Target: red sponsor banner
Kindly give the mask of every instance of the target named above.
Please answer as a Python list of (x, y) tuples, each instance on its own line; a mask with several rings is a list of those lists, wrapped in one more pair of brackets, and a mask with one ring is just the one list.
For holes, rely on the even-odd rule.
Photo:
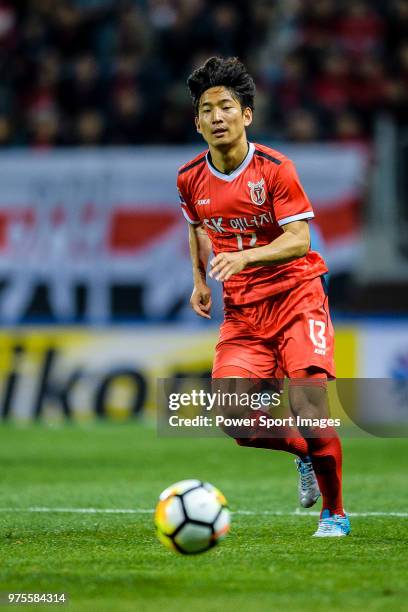
[(146, 206), (145, 209), (140, 209), (134, 205), (119, 206), (113, 213), (111, 218), (109, 238), (109, 247), (114, 253), (133, 252), (144, 249), (151, 241), (159, 240), (161, 236), (167, 233), (176, 224), (180, 222), (180, 216), (177, 209), (172, 210), (163, 205)]

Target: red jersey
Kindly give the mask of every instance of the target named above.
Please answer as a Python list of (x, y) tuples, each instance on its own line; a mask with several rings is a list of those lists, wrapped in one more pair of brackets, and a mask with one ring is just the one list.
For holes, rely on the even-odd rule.
[[(212, 165), (209, 151), (202, 153), (180, 168), (177, 181), (183, 214), (190, 224), (204, 224), (215, 254), (267, 245), (283, 233), (282, 225), (295, 221), (314, 218), (312, 207), (301, 185), (293, 163), (282, 154), (266, 146), (250, 143), (248, 153), (240, 165), (231, 174), (223, 174)], [(312, 279), (327, 272), (327, 266), (319, 253), (309, 250), (305, 256), (284, 264), (249, 267), (224, 282), (224, 300), (226, 304), (249, 304), (294, 287), (302, 281)]]

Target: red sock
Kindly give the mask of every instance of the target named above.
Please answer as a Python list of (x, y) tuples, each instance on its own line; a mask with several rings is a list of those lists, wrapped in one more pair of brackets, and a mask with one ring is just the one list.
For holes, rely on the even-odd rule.
[(322, 509), (328, 509), (331, 514), (337, 514), (344, 515), (342, 495), (342, 449), (340, 440), (335, 429), (328, 427), (324, 433), (331, 437), (317, 438), (308, 438), (307, 442), (310, 456), (322, 496)]
[[(318, 428), (316, 431), (316, 437), (307, 438), (308, 449), (308, 453), (311, 459), (322, 497), (322, 509), (328, 509), (331, 514), (337, 514), (344, 515), (342, 495), (342, 451), (341, 442), (334, 427), (327, 427), (325, 431), (325, 437), (318, 437), (321, 432)], [(290, 381), (292, 385), (298, 384), (301, 386), (305, 384), (321, 385), (325, 385), (327, 377), (326, 372), (315, 368), (309, 368), (304, 370), (298, 370), (290, 373)]]
[[(287, 426), (276, 426), (273, 430), (274, 437), (271, 436), (271, 430), (263, 426), (257, 425), (255, 430), (248, 438), (236, 438), (236, 441), (239, 445), (260, 448), (285, 451), (296, 455), (302, 458), (308, 455), (308, 445), (305, 439), (301, 437), (298, 430)], [(269, 416), (269, 414), (260, 410), (255, 410), (251, 416), (259, 417), (263, 415)]]

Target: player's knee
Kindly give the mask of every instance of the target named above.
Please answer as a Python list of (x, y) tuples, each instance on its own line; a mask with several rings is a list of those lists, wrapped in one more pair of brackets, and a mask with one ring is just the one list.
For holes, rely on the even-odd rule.
[(289, 395), (291, 409), (294, 415), (309, 419), (324, 418), (327, 413), (327, 391), (326, 386), (327, 380), (324, 372), (311, 372), (307, 371), (300, 371), (305, 373), (303, 377), (293, 376), (290, 381)]
[(296, 391), (292, 391), (290, 401), (291, 409), (294, 415), (297, 416), (308, 419), (322, 418), (324, 405), (323, 407), (321, 397), (312, 398), (303, 390), (297, 387)]

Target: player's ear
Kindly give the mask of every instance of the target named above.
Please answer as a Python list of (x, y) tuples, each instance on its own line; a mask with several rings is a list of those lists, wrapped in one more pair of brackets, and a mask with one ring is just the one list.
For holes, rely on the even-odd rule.
[(202, 133), (201, 130), (200, 123), (198, 115), (196, 115), (195, 118), (195, 123), (197, 132), (201, 134)]
[(252, 123), (253, 117), (252, 109), (248, 107), (246, 107), (245, 109), (244, 107), (243, 114), (244, 126), (247, 127)]

